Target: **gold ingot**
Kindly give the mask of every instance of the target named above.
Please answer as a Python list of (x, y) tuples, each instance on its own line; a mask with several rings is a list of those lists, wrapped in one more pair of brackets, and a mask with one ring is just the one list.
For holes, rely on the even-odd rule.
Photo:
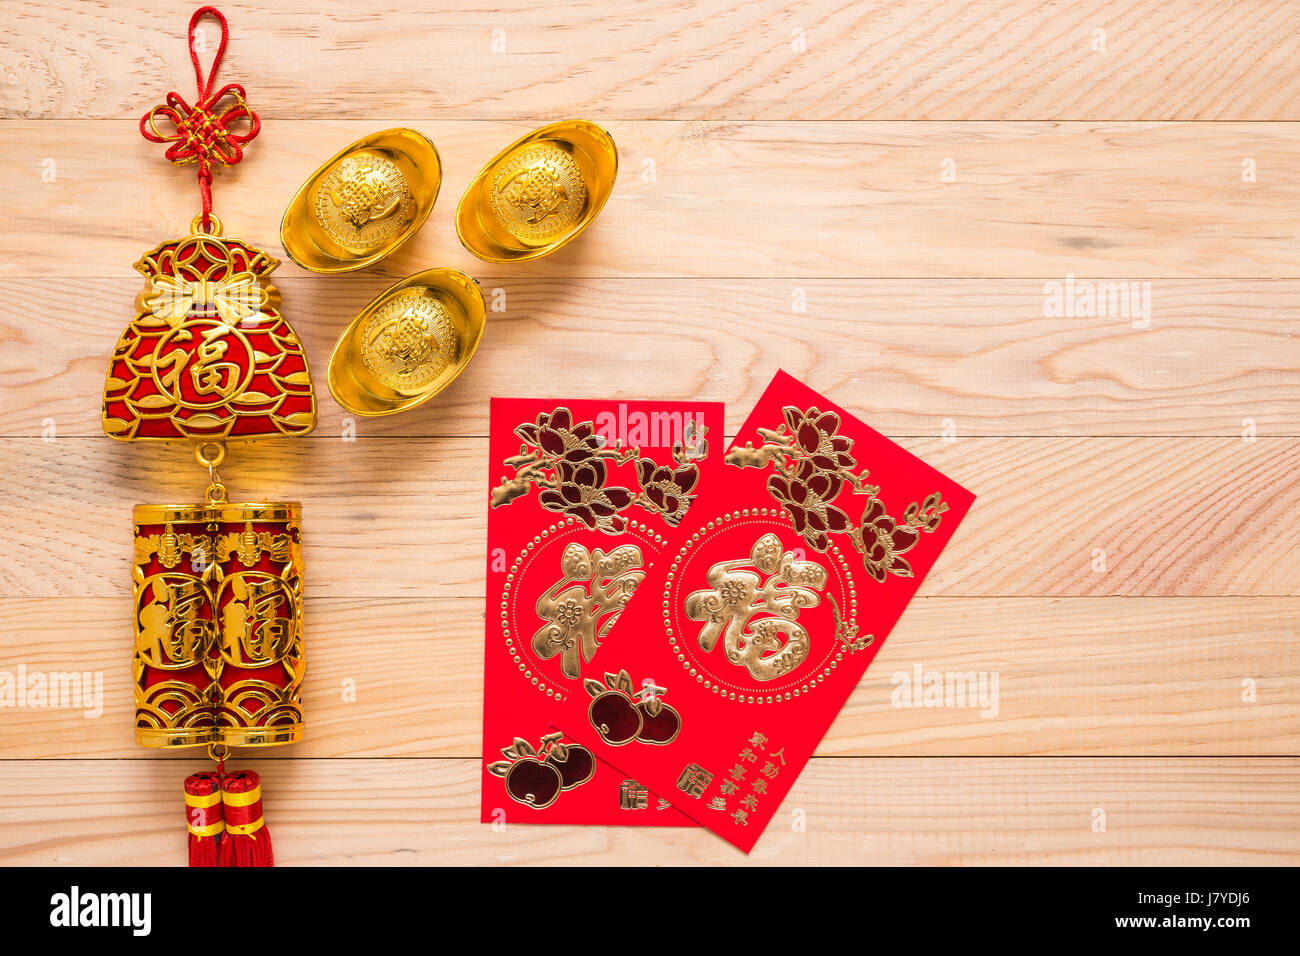
[(317, 273), (342, 273), (366, 267), (393, 253), (421, 228), (434, 206), (442, 182), (441, 158), (431, 140), (413, 129), (397, 128), (374, 133), (348, 146), (318, 168), (295, 194), (282, 218), (281, 241), (286, 253), (300, 266)]
[(414, 408), (444, 389), (462, 373), (480, 344), (486, 321), (486, 303), (475, 279), (454, 269), (438, 268), (418, 273), (387, 288), (364, 308), (343, 333), (332, 352), (328, 370), (328, 388), (336, 400), (346, 410), (362, 416), (383, 416)]
[(482, 260), (497, 263), (521, 261), (546, 255), (570, 243), (596, 218), (610, 195), (617, 175), (618, 151), (608, 131), (588, 121), (564, 121), (541, 128), (519, 139), (493, 158), (469, 185), (459, 203), (456, 219), (457, 233), (464, 247)]

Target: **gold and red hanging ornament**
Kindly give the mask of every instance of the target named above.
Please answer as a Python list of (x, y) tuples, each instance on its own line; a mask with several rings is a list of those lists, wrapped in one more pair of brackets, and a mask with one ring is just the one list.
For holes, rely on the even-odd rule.
[[(136, 314), (114, 348), (103, 396), (102, 424), (107, 435), (122, 441), (191, 441), (209, 480), (202, 503), (139, 505), (134, 509), (133, 614), (136, 743), (155, 748), (205, 747), (217, 763), (216, 772), (193, 773), (184, 783), (190, 866), (270, 866), (271, 840), (262, 818), (260, 781), (252, 771), (226, 772), (225, 761), (235, 746), (258, 747), (295, 742), (303, 733), (301, 690), (303, 681), (301, 507), (297, 502), (232, 503), (218, 471), (226, 456), (226, 442), (308, 434), (316, 425), (316, 401), (304, 349), (280, 309), (280, 294), (267, 277), (280, 263), (261, 249), (222, 235), (223, 223), (211, 210), (214, 171), (237, 163), (262, 126), (239, 84), (214, 85), (230, 34), (226, 18), (214, 7), (202, 7), (192, 15), (187, 36), (199, 92), (193, 107), (174, 91), (140, 120), (145, 139), (168, 146), (164, 156), (175, 164), (196, 166), (201, 205), (187, 235), (161, 242), (134, 265), (147, 281), (136, 301)], [(199, 61), (198, 23), (208, 16), (220, 25), (220, 41), (206, 78)]]

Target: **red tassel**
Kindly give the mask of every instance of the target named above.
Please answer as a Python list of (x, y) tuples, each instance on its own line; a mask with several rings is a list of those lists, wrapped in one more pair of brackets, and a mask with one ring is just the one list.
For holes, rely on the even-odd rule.
[(225, 828), (223, 812), (220, 775), (212, 772), (200, 772), (188, 776), (184, 783), (188, 836), (189, 867), (214, 867), (218, 865), (218, 847)]
[(273, 854), (271, 840), (262, 812), (260, 778), (254, 771), (238, 771), (226, 775), (221, 779), (222, 797), (226, 832), (220, 847), (220, 866), (247, 867), (273, 867)]

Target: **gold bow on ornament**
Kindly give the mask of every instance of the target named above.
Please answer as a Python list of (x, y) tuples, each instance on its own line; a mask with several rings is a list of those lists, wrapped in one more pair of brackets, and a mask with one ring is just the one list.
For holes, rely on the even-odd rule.
[(151, 289), (144, 299), (145, 306), (157, 317), (174, 326), (183, 319), (197, 306), (205, 310), (211, 306), (226, 323), (233, 324), (259, 313), (267, 302), (267, 294), (252, 272), (240, 272), (219, 280), (200, 280), (193, 282), (170, 275), (156, 275), (152, 277)]

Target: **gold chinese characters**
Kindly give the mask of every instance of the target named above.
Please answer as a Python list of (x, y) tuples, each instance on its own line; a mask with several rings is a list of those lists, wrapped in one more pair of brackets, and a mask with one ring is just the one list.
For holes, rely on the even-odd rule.
[(207, 745), (256, 746), (297, 741), (303, 734), (301, 690), (305, 668), (302, 645), (303, 605), (300, 506), (297, 502), (238, 504), (212, 502), (189, 505), (138, 505), (134, 512), (135, 532), (133, 576), (135, 640), (136, 742), (149, 747), (181, 747)]
[(743, 667), (758, 681), (768, 681), (784, 675), (800, 665), (807, 658), (810, 648), (809, 634), (796, 620), (801, 609), (817, 606), (827, 580), (826, 570), (816, 562), (799, 560), (793, 552), (784, 550), (775, 533), (762, 536), (754, 545), (748, 558), (715, 563), (706, 574), (710, 589), (692, 592), (685, 600), (686, 617), (705, 623), (698, 635), (699, 646), (705, 653), (711, 652), (721, 637), (725, 656), (730, 663)]

